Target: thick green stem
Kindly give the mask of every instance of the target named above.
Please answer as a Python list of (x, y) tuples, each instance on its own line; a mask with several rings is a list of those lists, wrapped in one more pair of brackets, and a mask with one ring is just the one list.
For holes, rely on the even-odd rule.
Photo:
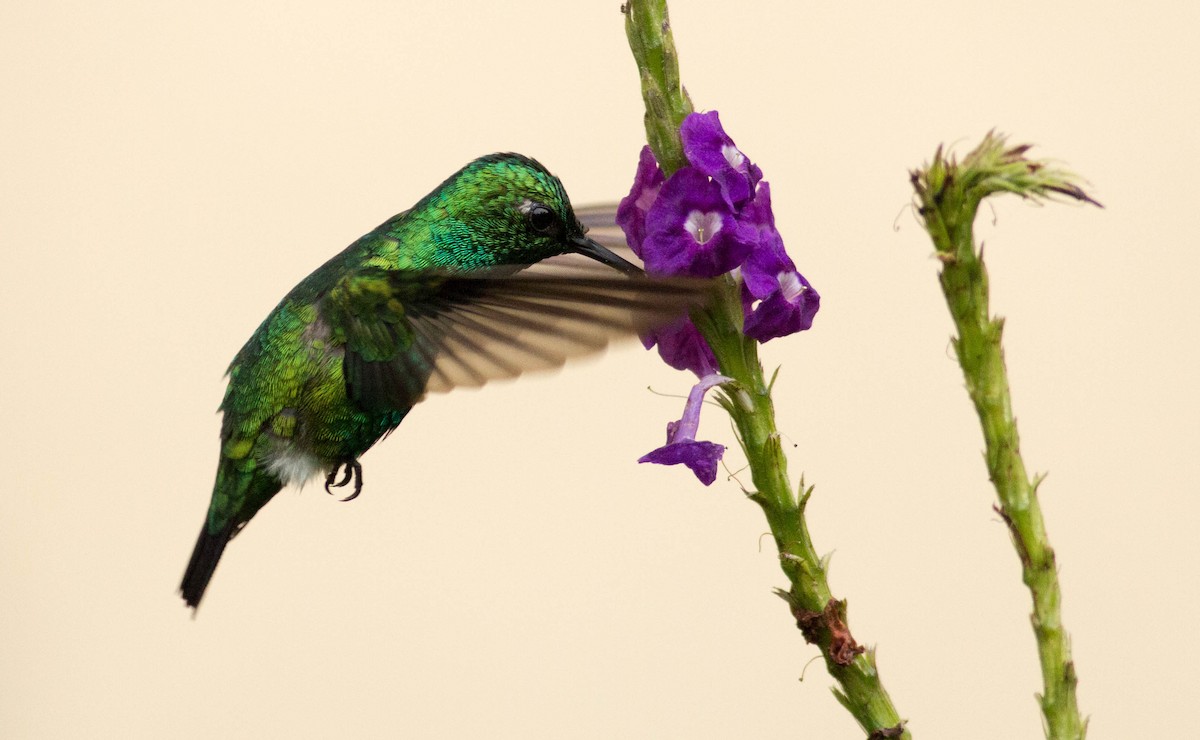
[(940, 148), (931, 165), (912, 175), (921, 215), (943, 265), (940, 282), (958, 332), (953, 344), (966, 381), (968, 393), (980, 419), (986, 446), (986, 465), (1000, 502), (997, 511), (1008, 526), (1033, 602), (1032, 620), (1043, 677), (1043, 692), (1040, 698), (1047, 737), (1056, 740), (1082, 740), (1087, 724), (1079, 713), (1076, 698), (1076, 676), (1067, 635), (1061, 622), (1061, 597), (1054, 552), (1049, 543), (1037, 495), (1040, 477), (1029, 480), (1021, 454), (1002, 348), (1003, 319), (989, 316), (988, 276), (981, 252), (975, 248), (972, 229), (978, 206), (984, 197), (995, 192), (1015, 192), (1035, 200), (1056, 193), (1095, 203), (1070, 181), (1070, 175), (1023, 158), (1027, 146), (1005, 150), (1003, 138), (989, 134), (979, 148), (966, 157), (961, 165), (944, 157)]
[[(757, 343), (741, 334), (743, 318), (739, 284), (727, 276), (721, 279), (718, 298), (707, 310), (692, 317), (717, 357), (721, 373), (737, 381), (727, 386), (721, 403), (732, 417), (748, 461), (755, 490), (747, 495), (762, 507), (778, 548), (781, 566), (792, 585), (788, 591), (777, 592), (786, 600), (806, 640), (819, 647), (829, 672), (840, 684), (834, 695), (861, 725), (870, 740), (911, 737), (881, 682), (872, 653), (859, 646), (848, 629), (845, 602), (834, 598), (828, 585), (825, 563), (817, 553), (806, 526), (805, 506), (812, 489), (793, 490), (775, 421), (775, 410), (757, 353)], [(641, 75), (647, 137), (662, 169), (668, 176), (686, 163), (679, 134), (680, 123), (693, 108), (680, 79), (665, 0), (634, 0), (625, 6), (627, 36)]]

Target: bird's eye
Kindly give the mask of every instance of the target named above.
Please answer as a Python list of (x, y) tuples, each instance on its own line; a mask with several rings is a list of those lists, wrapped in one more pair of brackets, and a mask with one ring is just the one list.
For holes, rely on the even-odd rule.
[(545, 234), (552, 233), (557, 225), (557, 219), (553, 212), (547, 207), (540, 205), (536, 205), (529, 210), (528, 215), (530, 224), (534, 231)]

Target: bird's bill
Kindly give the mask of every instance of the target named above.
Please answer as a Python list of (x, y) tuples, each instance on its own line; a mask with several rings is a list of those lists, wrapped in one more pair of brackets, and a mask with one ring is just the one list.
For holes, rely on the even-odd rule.
[(628, 275), (635, 275), (639, 276), (644, 274), (640, 268), (611, 251), (597, 242), (585, 236), (571, 238), (570, 243), (572, 252), (586, 256), (608, 266), (612, 267)]

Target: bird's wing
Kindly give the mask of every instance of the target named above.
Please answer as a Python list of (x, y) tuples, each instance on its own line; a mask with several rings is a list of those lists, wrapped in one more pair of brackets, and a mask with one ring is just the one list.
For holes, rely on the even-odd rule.
[(584, 227), (588, 236), (602, 245), (616, 252), (627, 259), (632, 251), (627, 245), (627, 241), (622, 229), (617, 225), (616, 218), (617, 204), (602, 204), (588, 206), (576, 207), (574, 211), (577, 218)]
[(498, 270), (465, 272), (393, 270), (365, 268), (347, 273), (321, 301), (321, 313), (331, 327), (333, 339), (344, 344), (343, 368), (348, 398), (366, 410), (406, 410), (429, 392), (444, 392), (456, 387), (476, 387), (494, 379), (514, 377), (526, 371), (557, 367), (568, 358), (601, 349), (612, 338), (667, 323), (708, 299), (709, 281), (621, 276), (604, 267), (573, 263), (569, 258)]

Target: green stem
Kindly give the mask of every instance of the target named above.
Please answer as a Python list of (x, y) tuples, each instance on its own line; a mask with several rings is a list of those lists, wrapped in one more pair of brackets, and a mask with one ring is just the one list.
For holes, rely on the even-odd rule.
[(665, 0), (650, 1), (633, 0), (622, 7), (625, 17), (625, 31), (640, 72), (643, 101), (646, 109), (644, 120), (648, 142), (664, 172), (668, 175), (687, 164), (679, 134), (679, 127), (683, 120), (693, 109), (690, 99), (681, 83), (676, 52)]
[(961, 166), (938, 151), (931, 166), (912, 174), (922, 216), (943, 265), (940, 282), (958, 332), (953, 342), (971, 400), (980, 419), (986, 446), (986, 465), (1000, 502), (997, 511), (1008, 526), (1033, 602), (1032, 620), (1043, 677), (1043, 692), (1040, 698), (1047, 737), (1056, 740), (1082, 740), (1087, 729), (1076, 702), (1076, 676), (1067, 635), (1061, 620), (1061, 596), (1054, 553), (1046, 532), (1037, 493), (1040, 477), (1029, 480), (1019, 448), (1019, 439), (1012, 408), (1002, 344), (1003, 319), (990, 317), (987, 269), (973, 239), (973, 224), (981, 199), (994, 192), (1014, 192), (1036, 200), (1055, 193), (1095, 203), (1070, 181), (1070, 175), (1022, 157), (1028, 147), (1004, 148), (1004, 138), (989, 134), (979, 148), (965, 157)]
[[(880, 680), (873, 652), (858, 646), (847, 625), (846, 602), (834, 598), (828, 585), (825, 561), (818, 555), (806, 526), (805, 505), (812, 491), (802, 484), (799, 494), (794, 494), (776, 425), (774, 405), (757, 354), (757, 343), (742, 334), (743, 316), (739, 285), (728, 275), (722, 279), (715, 304), (692, 317), (713, 350), (722, 373), (736, 380), (720, 400), (733, 420), (748, 461), (755, 490), (747, 494), (763, 509), (778, 548), (781, 566), (792, 585), (787, 592), (780, 591), (806, 640), (819, 648), (829, 672), (841, 686), (833, 691), (840, 703), (852, 714), (871, 740), (911, 737)], [(645, 122), (648, 140), (666, 176), (686, 165), (679, 133), (680, 122), (693, 108), (680, 79), (665, 0), (633, 0), (624, 7), (627, 36), (639, 69), (646, 111)]]

